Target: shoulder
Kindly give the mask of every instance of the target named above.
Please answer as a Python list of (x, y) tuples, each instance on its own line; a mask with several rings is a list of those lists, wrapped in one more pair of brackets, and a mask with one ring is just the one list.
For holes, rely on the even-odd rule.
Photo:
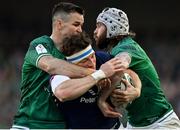
[(103, 64), (112, 58), (114, 57), (108, 53), (104, 51), (97, 51), (95, 52), (96, 58), (96, 64), (98, 69), (102, 64)]
[(51, 43), (53, 43), (49, 36), (44, 35), (44, 36), (39, 37), (34, 39), (34, 40), (31, 41), (30, 45), (32, 46), (36, 46), (40, 44), (42, 44), (44, 46), (54, 45)]
[(45, 35), (38, 37), (34, 39), (33, 39), (31, 43), (36, 43), (45, 41), (49, 41), (50, 37), (46, 35)]
[(116, 55), (122, 52), (135, 53), (138, 51), (139, 51), (139, 47), (137, 43), (138, 42), (135, 42), (132, 38), (128, 37), (126, 38), (121, 41), (119, 41), (119, 43), (111, 50), (111, 54), (115, 56)]
[(104, 51), (97, 51), (95, 52), (96, 58), (96, 59), (101, 60), (109, 60), (114, 57), (108, 53)]
[(126, 38), (125, 38), (121, 41), (120, 41), (116, 47), (118, 48), (119, 47), (123, 49), (129, 49), (132, 50), (130, 49), (134, 50), (135, 49), (135, 45), (138, 43), (131, 38), (132, 37), (128, 37)]
[(36, 38), (30, 42), (29, 49), (27, 50), (32, 51), (36, 50), (38, 53), (38, 54), (41, 53), (46, 53), (54, 48), (54, 44), (50, 37), (45, 35), (37, 38)]

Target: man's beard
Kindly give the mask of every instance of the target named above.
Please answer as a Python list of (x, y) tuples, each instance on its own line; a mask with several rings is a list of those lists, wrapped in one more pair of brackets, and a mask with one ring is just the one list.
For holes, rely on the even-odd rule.
[(100, 40), (97, 45), (97, 46), (99, 49), (103, 49), (107, 48), (109, 43), (109, 39), (105, 38), (107, 39)]

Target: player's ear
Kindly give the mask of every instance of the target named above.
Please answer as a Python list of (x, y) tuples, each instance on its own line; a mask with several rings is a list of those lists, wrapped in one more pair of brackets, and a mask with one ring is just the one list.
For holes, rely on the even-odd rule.
[(63, 23), (64, 22), (60, 19), (58, 19), (57, 22), (57, 26), (58, 30), (61, 30)]

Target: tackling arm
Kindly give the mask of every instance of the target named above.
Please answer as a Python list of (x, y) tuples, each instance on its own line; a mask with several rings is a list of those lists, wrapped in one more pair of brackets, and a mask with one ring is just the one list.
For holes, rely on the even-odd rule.
[(115, 88), (116, 83), (121, 81), (122, 76), (122, 72), (120, 72), (116, 74), (113, 76), (112, 75), (110, 82), (111, 80), (111, 85), (110, 87), (102, 88), (98, 101), (98, 105), (101, 111), (105, 117), (110, 117), (114, 118), (117, 117), (122, 116), (121, 114), (116, 111), (115, 110), (114, 108), (109, 105), (106, 101), (109, 96), (110, 96), (112, 92)]
[[(103, 64), (101, 65), (100, 70), (99, 70), (95, 72), (90, 75), (83, 78), (70, 79), (62, 82), (60, 81), (59, 80), (57, 84), (54, 92), (56, 97), (61, 101), (73, 100), (74, 99), (80, 96), (86, 92), (100, 80), (106, 78), (106, 77), (110, 77), (115, 74), (115, 73), (119, 71), (120, 65), (119, 67), (120, 61), (118, 58), (114, 58)], [(52, 80), (51, 82), (53, 82)]]
[(91, 76), (85, 76), (87, 77), (76, 79), (70, 79), (63, 82), (58, 85), (55, 89), (54, 94), (61, 102), (65, 102), (66, 101), (75, 99), (79, 97), (89, 90), (92, 87), (96, 84), (96, 80)]
[(112, 102), (114, 106), (118, 106), (124, 104), (122, 103), (127, 103), (131, 101), (140, 96), (141, 86), (141, 82), (137, 74), (131, 70), (127, 69), (129, 70), (125, 70), (124, 73), (128, 73), (131, 77), (133, 81), (134, 86), (133, 86), (128, 82), (126, 80), (122, 80), (126, 85), (127, 87), (128, 88), (124, 91), (123, 91), (119, 89), (115, 89), (116, 84), (121, 81), (122, 73), (118, 73), (111, 78), (112, 84), (113, 85), (109, 88), (104, 88), (102, 91), (98, 101), (98, 105), (104, 115), (104, 116), (109, 117), (114, 117), (121, 116), (119, 112), (119, 114), (111, 107), (109, 105), (106, 101), (106, 100), (110, 95), (112, 92), (113, 91), (114, 91), (112, 95)]
[(125, 91), (122, 91), (118, 89), (115, 89), (111, 95), (112, 98), (116, 105), (119, 104), (127, 103), (132, 101), (139, 97), (141, 92), (141, 80), (140, 80), (138, 75), (133, 71), (129, 69), (124, 72), (127, 73), (131, 76), (134, 86), (133, 84), (133, 88), (132, 85), (130, 83), (125, 80), (121, 80), (126, 84), (127, 87)]
[(40, 59), (38, 63), (38, 67), (48, 73), (52, 75), (56, 74), (65, 75), (69, 77), (83, 77), (92, 73), (93, 71), (93, 70), (81, 67), (70, 63), (64, 60), (58, 59), (51, 56), (44, 56), (41, 58)]

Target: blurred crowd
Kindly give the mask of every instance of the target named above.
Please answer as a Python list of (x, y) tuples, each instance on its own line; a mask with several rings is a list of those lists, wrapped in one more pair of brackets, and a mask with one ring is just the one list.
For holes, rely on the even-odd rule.
[[(179, 59), (180, 53), (180, 39), (177, 38), (173, 39), (169, 39), (159, 38), (161, 39), (151, 37), (147, 37), (142, 39), (140, 38), (137, 39), (140, 44), (147, 52), (155, 66), (157, 70), (160, 77), (162, 87), (168, 99), (171, 103), (175, 111), (180, 118), (180, 89), (178, 89), (180, 86), (180, 57)], [(27, 50), (28, 45), (23, 45), (26, 47), (20, 47), (12, 46), (6, 47), (2, 45), (1, 44), (0, 51), (0, 106), (0, 128), (8, 128), (10, 127), (12, 123), (13, 117), (16, 112), (20, 97), (20, 90), (21, 72), (21, 68), (23, 63), (23, 59)]]

